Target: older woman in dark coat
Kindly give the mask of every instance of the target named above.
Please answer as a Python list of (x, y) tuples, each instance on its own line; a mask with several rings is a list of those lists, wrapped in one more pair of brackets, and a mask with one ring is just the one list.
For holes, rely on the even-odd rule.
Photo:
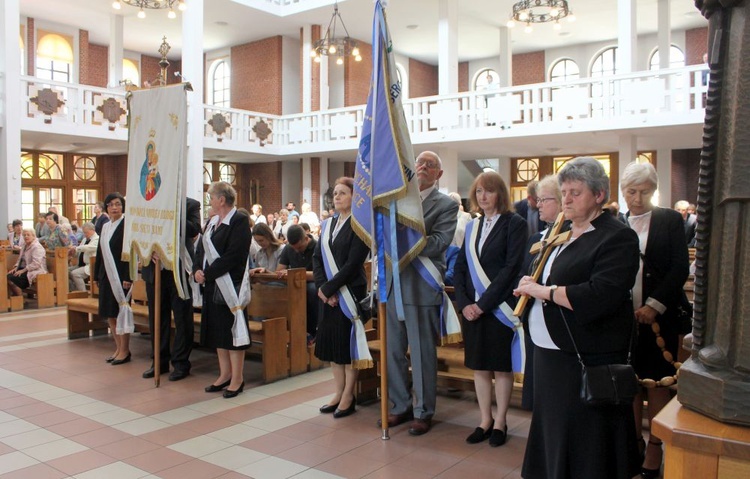
[(522, 473), (525, 479), (631, 478), (639, 472), (640, 467), (635, 435), (633, 411), (631, 405), (590, 407), (580, 399), (581, 369), (573, 346), (572, 335), (585, 364), (591, 366), (626, 362), (633, 325), (633, 305), (630, 293), (638, 268), (638, 237), (632, 230), (609, 214), (602, 214), (602, 206), (609, 197), (609, 180), (601, 164), (595, 158), (584, 157), (571, 160), (558, 172), (565, 217), (571, 221), (571, 236), (567, 242), (553, 249), (538, 283), (529, 275), (521, 279), (515, 293), (529, 296), (532, 300), (529, 316), (529, 328), (534, 346), (534, 408)]
[[(680, 329), (677, 312), (684, 297), (683, 286), (688, 275), (688, 251), (684, 236), (683, 220), (680, 213), (671, 209), (655, 207), (651, 200), (658, 186), (658, 178), (654, 167), (648, 163), (630, 163), (624, 170), (621, 181), (621, 188), (628, 207), (627, 218), (630, 226), (638, 235), (642, 261), (633, 290), (633, 303), (638, 329), (638, 340), (634, 356), (634, 365), (637, 375), (641, 379), (648, 402), (648, 423), (670, 400), (669, 386), (673, 384), (676, 371), (674, 363), (677, 357)], [(650, 433), (647, 447), (642, 443), (645, 448), (645, 457), (641, 473), (644, 478), (655, 478), (659, 476), (662, 459), (661, 439)], [(638, 393), (634, 402), (637, 436), (641, 435), (641, 419), (643, 408), (643, 393)]]
[[(235, 397), (244, 390), (244, 367), (245, 351), (250, 345), (234, 346), (233, 328), (235, 321), (235, 316), (228, 305), (228, 301), (216, 302), (216, 298), (221, 295), (216, 279), (228, 273), (234, 285), (240, 284), (246, 272), (251, 239), (248, 216), (239, 212), (235, 206), (236, 192), (232, 186), (225, 182), (215, 182), (209, 188), (210, 204), (214, 214), (202, 239), (197, 246), (193, 269), (195, 281), (203, 287), (203, 301), (201, 327), (201, 345), (216, 349), (220, 367), (219, 377), (210, 385), (205, 388), (205, 392), (218, 392), (226, 389), (222, 395), (226, 398)], [(212, 262), (208, 262), (205, 244), (208, 240), (211, 243), (220, 257)]]

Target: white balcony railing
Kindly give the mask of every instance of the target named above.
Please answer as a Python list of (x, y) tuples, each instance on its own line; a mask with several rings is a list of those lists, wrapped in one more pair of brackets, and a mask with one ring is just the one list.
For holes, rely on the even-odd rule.
[[(547, 83), (413, 99), (404, 102), (406, 121), (414, 143), (432, 141), (438, 137), (448, 141), (466, 139), (534, 135), (540, 132), (569, 131), (572, 125), (578, 130), (589, 130), (681, 124), (702, 122), (706, 88), (703, 81), (703, 65), (683, 68), (636, 73), (600, 78), (590, 78), (558, 83)], [(356, 148), (366, 105), (282, 116), (204, 105), (204, 145), (224, 149), (281, 155), (294, 153), (300, 150), (319, 151)], [(66, 83), (46, 81), (31, 77), (22, 77), (24, 128), (44, 129), (51, 120), (56, 130), (66, 126), (72, 129), (87, 127), (89, 136), (100, 130), (102, 138), (111, 137), (113, 129), (122, 132), (126, 127), (125, 92)], [(42, 89), (50, 89), (66, 102), (52, 117), (41, 112), (39, 106), (31, 102)], [(109, 98), (109, 108), (115, 102), (122, 106), (123, 114), (114, 121), (102, 105)]]

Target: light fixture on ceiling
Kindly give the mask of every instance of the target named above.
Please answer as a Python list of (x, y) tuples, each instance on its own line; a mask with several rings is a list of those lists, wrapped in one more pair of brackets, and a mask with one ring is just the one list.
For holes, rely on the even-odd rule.
[(179, 11), (184, 11), (186, 8), (185, 0), (113, 0), (112, 7), (117, 10), (121, 9), (123, 3), (139, 8), (138, 18), (142, 19), (146, 17), (145, 9), (153, 9), (157, 10), (162, 9), (168, 9), (168, 18), (172, 19), (176, 18), (175, 6)]
[[(337, 1), (334, 5), (334, 11), (324, 36), (320, 39), (315, 41), (310, 54), (316, 63), (320, 62), (323, 55), (336, 57), (336, 64), (341, 66), (344, 62), (344, 57), (351, 55), (357, 63), (362, 60), (357, 42), (350, 37), (342, 18), (338, 10)], [(336, 37), (336, 26), (340, 22), (346, 36), (340, 37)]]
[(530, 34), (533, 30), (530, 24), (539, 23), (555, 22), (554, 29), (560, 29), (560, 20), (567, 18), (569, 22), (575, 21), (575, 17), (566, 0), (523, 0), (514, 4), (512, 12), (506, 26), (512, 28), (518, 23), (526, 24), (524, 31)]

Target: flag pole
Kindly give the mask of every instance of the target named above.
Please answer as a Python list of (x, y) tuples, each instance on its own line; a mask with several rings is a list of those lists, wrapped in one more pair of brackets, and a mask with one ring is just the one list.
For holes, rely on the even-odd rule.
[(160, 387), (160, 369), (161, 363), (160, 352), (161, 330), (160, 332), (161, 316), (161, 262), (159, 257), (153, 262), (154, 272), (154, 331), (152, 331), (153, 342), (154, 366), (154, 375), (155, 387)]

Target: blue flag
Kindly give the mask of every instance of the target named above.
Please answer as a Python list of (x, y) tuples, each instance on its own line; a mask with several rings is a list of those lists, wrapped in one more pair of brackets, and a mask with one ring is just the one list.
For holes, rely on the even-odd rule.
[(394, 274), (394, 282), (399, 298), (398, 272), (418, 256), (426, 242), (421, 202), (416, 175), (414, 155), (403, 111), (401, 85), (397, 76), (391, 40), (382, 4), (379, 0), (375, 4), (372, 45), (372, 76), (356, 164), (352, 205), (353, 230), (371, 247), (377, 246), (380, 293), (380, 301), (385, 302), (385, 281), (386, 259)]

